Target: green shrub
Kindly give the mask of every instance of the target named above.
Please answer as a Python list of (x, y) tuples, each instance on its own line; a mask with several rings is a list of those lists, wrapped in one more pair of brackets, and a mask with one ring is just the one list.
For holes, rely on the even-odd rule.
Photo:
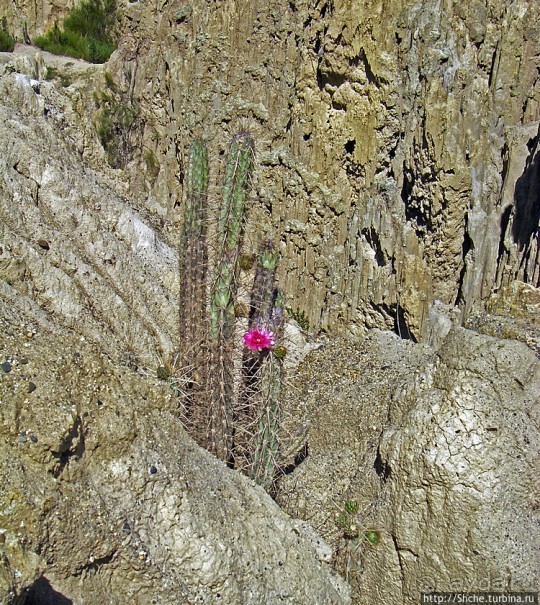
[(310, 326), (308, 317), (304, 310), (300, 310), (297, 306), (296, 310), (290, 307), (286, 307), (287, 312), (292, 319), (296, 321), (299, 326), (304, 332), (308, 332)]
[(14, 39), (8, 31), (7, 26), (7, 22), (5, 17), (3, 17), (0, 23), (0, 52), (12, 52), (14, 49)]
[(113, 31), (116, 20), (116, 5), (115, 0), (83, 0), (80, 6), (73, 9), (65, 19), (61, 29), (56, 21), (53, 28), (44, 35), (35, 38), (34, 43), (42, 49), (54, 54), (65, 55), (95, 63), (105, 63), (116, 48)]
[(45, 79), (49, 81), (58, 79), (62, 87), (68, 87), (71, 83), (70, 78), (65, 74), (61, 73), (58, 69), (51, 66), (47, 66), (45, 75)]
[(107, 155), (108, 163), (114, 168), (124, 168), (132, 156), (141, 127), (138, 108), (128, 91), (119, 87), (113, 80), (109, 73), (105, 73), (105, 89), (95, 95), (95, 101), (99, 111), (96, 123), (96, 130), (101, 143)]

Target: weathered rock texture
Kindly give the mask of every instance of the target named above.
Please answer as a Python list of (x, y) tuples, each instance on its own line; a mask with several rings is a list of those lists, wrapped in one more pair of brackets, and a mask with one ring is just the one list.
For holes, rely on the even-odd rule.
[(28, 41), (28, 37), (43, 33), (52, 27), (57, 21), (60, 25), (64, 17), (70, 9), (78, 3), (68, 0), (54, 0), (51, 2), (42, 2), (35, 0), (14, 0), (16, 1), (3, 2), (0, 8), (2, 16), (5, 16), (11, 32), (20, 41)]
[(176, 250), (157, 236), (139, 203), (144, 202), (108, 169), (92, 124), (83, 122), (78, 116), (96, 109), (88, 86), (103, 78), (103, 69), (88, 68), (80, 62), (68, 67), (60, 63), (65, 76), (78, 82), (64, 89), (57, 83), (38, 79), (46, 70), (42, 64), (23, 53), (14, 57), (14, 73), (9, 68), (0, 81), (2, 135), (4, 150), (0, 157), (0, 230), (1, 234), (0, 275), (18, 292), (35, 300), (61, 324), (92, 340), (117, 359), (155, 368), (163, 364), (176, 345), (178, 283)]
[(0, 529), (1, 543), (0, 604), (25, 603), (25, 589), (31, 588), (27, 603), (50, 602), (36, 595), (59, 593), (51, 602), (95, 605), (99, 603), (180, 603), (275, 604), (350, 603), (345, 584), (320, 558), (328, 557), (324, 545), (311, 530), (285, 516), (261, 488), (229, 469), (194, 444), (182, 430), (168, 384), (119, 368), (80, 336), (50, 322), (46, 312), (2, 282), (0, 286), (0, 357), (5, 365), (0, 368)]
[[(147, 210), (165, 222), (164, 229), (177, 230), (178, 177), (184, 151), (193, 134), (208, 137), (214, 157), (223, 152), (229, 133), (245, 125), (258, 140), (258, 168), (251, 233), (269, 232), (282, 240), (282, 279), (293, 303), (307, 312), (312, 326), (335, 330), (348, 323), (360, 332), (367, 327), (387, 327), (417, 339), (424, 338), (428, 305), (435, 300), (460, 305), (465, 314), (481, 306), (493, 291), (517, 278), (538, 286), (538, 169), (540, 9), (536, 0), (447, 2), (366, 2), (282, 0), (209, 3), (197, 0), (188, 4), (140, 2), (119, 5), (121, 44), (107, 68), (132, 94), (144, 123), (133, 162), (127, 169), (131, 191), (144, 200)], [(25, 14), (32, 34), (43, 29), (65, 5), (5, 2), (0, 14), (6, 14), (18, 33)]]
[[(382, 332), (354, 344), (346, 341), (330, 342), (302, 365), (297, 383), (300, 412), (312, 420), (309, 457), (283, 481), (280, 501), (290, 513), (309, 519), (334, 547), (337, 565), (354, 587), (355, 604), (417, 603), (421, 591), (535, 590), (539, 582), (540, 556), (538, 467), (540, 452), (540, 365), (534, 353), (521, 343), (491, 337), (453, 327), (443, 339), (438, 353), (422, 345), (412, 345)], [(354, 520), (360, 531), (360, 540), (345, 539), (335, 519), (350, 498), (357, 500), (360, 509)], [(362, 538), (366, 528), (378, 528), (382, 541), (375, 547)]]
[(42, 79), (45, 66), (21, 48), (0, 70), (2, 136), (0, 196), (0, 309), (2, 313), (0, 388), (0, 456), (3, 461), (0, 485), (2, 542), (1, 603), (24, 603), (24, 589), (31, 588), (28, 603), (60, 595), (78, 604), (125, 603), (127, 598), (142, 603), (258, 603), (349, 603), (345, 584), (318, 560), (328, 554), (311, 531), (285, 517), (261, 489), (223, 466), (192, 443), (181, 429), (176, 398), (166, 384), (139, 375), (156, 375), (156, 368), (169, 360), (176, 331), (177, 253), (159, 237), (134, 197), (110, 169), (94, 170), (105, 156), (88, 124), (77, 127), (78, 117), (93, 100), (87, 89), (104, 70), (64, 61), (53, 62), (77, 82), (67, 89)]
[[(194, 2), (132, 2), (119, 5), (120, 47), (105, 67), (55, 58), (20, 45), (13, 55), (0, 55), (0, 271), (8, 348), (2, 353), (12, 369), (2, 378), (3, 466), (5, 511), (2, 583), (19, 590), (45, 571), (34, 593), (58, 589), (77, 602), (113, 599), (130, 584), (142, 603), (179, 597), (213, 603), (219, 593), (224, 602), (275, 602), (347, 603), (339, 583), (317, 563), (310, 547), (259, 491), (206, 457), (179, 433), (174, 406), (163, 406), (165, 394), (102, 357), (149, 374), (170, 361), (177, 347), (177, 256), (185, 151), (193, 135), (207, 137), (213, 162), (212, 189), (220, 184), (220, 161), (232, 132), (249, 127), (258, 143), (258, 165), (247, 233), (249, 249), (265, 234), (281, 242), (281, 279), (292, 307), (306, 311), (312, 328), (360, 333), (371, 327), (390, 328), (405, 338), (428, 340), (440, 353), (386, 336), (366, 356), (329, 347), (317, 353), (325, 361), (313, 378), (320, 402), (309, 399), (310, 377), (302, 383), (312, 424), (309, 456), (284, 483), (287, 506), (338, 538), (331, 518), (351, 490), (362, 501), (361, 520), (381, 527), (383, 538), (379, 549), (337, 540), (337, 559), (363, 603), (412, 602), (426, 577), (442, 589), (470, 580), (473, 590), (491, 571), (513, 588), (526, 588), (539, 554), (531, 548), (536, 504), (527, 499), (539, 430), (531, 403), (538, 387), (534, 354), (521, 345), (461, 331), (435, 309), (458, 304), (460, 320), (491, 333), (493, 324), (480, 318), (487, 309), (496, 318), (507, 316), (505, 299), (516, 313), (538, 286), (539, 46), (540, 8), (536, 0), (447, 2), (244, 1)], [(125, 152), (113, 170), (95, 132), (108, 74), (137, 122), (131, 132), (117, 134)], [(2, 0), (0, 14), (19, 37), (44, 31), (69, 5)], [(31, 336), (24, 364), (18, 314), (27, 333), (45, 331), (53, 356), (48, 358), (45, 342)], [(260, 559), (264, 574), (246, 572), (243, 563)], [(538, 335), (528, 327), (524, 339), (535, 350)], [(514, 337), (517, 323), (505, 323), (500, 334)], [(236, 539), (246, 533), (247, 554)], [(220, 524), (229, 513), (234, 525)]]
[(393, 536), (389, 550), (395, 550), (399, 566), (398, 585), (384, 587), (387, 595), (383, 600), (391, 603), (393, 594), (407, 603), (415, 603), (419, 590), (533, 590), (539, 583), (540, 546), (538, 500), (538, 469), (540, 449), (540, 365), (535, 355), (522, 344), (494, 339), (461, 330), (452, 330), (445, 340), (435, 363), (397, 392), (390, 407), (389, 426), (382, 435), (380, 452), (385, 478), (383, 497), (397, 514), (382, 515)]
[(516, 280), (490, 297), (486, 305), (487, 312), (471, 314), (467, 319), (466, 325), (480, 332), (501, 338), (519, 340), (525, 343), (540, 356), (540, 290), (522, 282)]

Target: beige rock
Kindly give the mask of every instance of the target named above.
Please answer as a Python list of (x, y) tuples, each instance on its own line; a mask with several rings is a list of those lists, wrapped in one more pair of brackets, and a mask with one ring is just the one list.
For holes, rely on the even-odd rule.
[[(161, 603), (181, 595), (213, 602), (218, 593), (235, 604), (253, 587), (258, 603), (273, 602), (290, 580), (290, 602), (347, 602), (346, 588), (315, 560), (329, 556), (246, 481), (232, 475), (178, 435), (175, 405), (167, 404), (163, 386), (134, 374), (133, 369), (151, 375), (175, 353), (178, 296), (176, 248), (187, 144), (196, 135), (208, 139), (212, 160), (211, 201), (217, 201), (222, 169), (220, 161), (232, 132), (248, 127), (257, 139), (258, 159), (245, 246), (252, 250), (263, 235), (279, 240), (283, 258), (280, 277), (292, 308), (303, 310), (313, 331), (365, 333), (370, 328), (392, 329), (406, 339), (429, 340), (438, 351), (376, 333), (342, 353), (339, 342), (313, 353), (321, 366), (300, 384), (304, 398), (292, 412), (311, 421), (309, 457), (285, 480), (284, 506), (322, 528), (335, 546), (336, 563), (353, 584), (361, 603), (416, 602), (420, 588), (484, 587), (485, 578), (504, 583), (487, 588), (526, 588), (540, 566), (534, 544), (533, 456), (538, 444), (536, 412), (530, 403), (538, 393), (536, 357), (525, 346), (456, 329), (435, 308), (460, 307), (462, 320), (486, 332), (485, 305), (495, 319), (517, 313), (498, 333), (513, 338), (530, 319), (512, 288), (526, 295), (539, 285), (537, 188), (540, 109), (538, 3), (534, 0), (466, 1), (442, 11), (437, 3), (280, 0), (210, 3), (194, 0), (187, 11), (182, 3), (135, 2), (120, 6), (120, 47), (106, 66), (91, 66), (18, 45), (14, 54), (0, 54), (0, 271), (7, 342), (23, 347), (40, 372), (26, 371), (22, 362), (2, 378), (2, 458), (15, 461), (1, 470), (6, 504), (15, 512), (7, 529), (2, 580), (3, 593), (18, 592), (44, 570), (49, 587), (82, 602), (125, 602), (126, 585), (141, 602), (147, 602), (159, 585)], [(111, 168), (96, 135), (97, 96), (106, 89), (107, 71), (138, 113), (137, 147), (117, 171)], [(67, 13), (68, 5), (4, 0), (0, 13), (20, 38), (26, 21), (31, 37)], [(361, 502), (360, 525), (381, 530), (380, 548), (342, 539), (333, 520), (351, 493)], [(243, 565), (263, 558), (277, 575), (247, 576)], [(281, 556), (286, 548), (299, 555), (301, 564)], [(47, 82), (47, 66), (58, 69), (62, 75)], [(527, 327), (527, 345), (536, 348), (534, 331)], [(248, 555), (237, 535), (249, 534)], [(19, 360), (23, 353), (17, 348), (5, 353)], [(46, 392), (35, 378), (45, 376)]]
[[(138, 149), (125, 171), (126, 181), (144, 209), (172, 233), (177, 232), (184, 154), (191, 137), (205, 134), (214, 158), (221, 157), (231, 133), (247, 126), (257, 139), (259, 162), (249, 228), (253, 244), (264, 234), (281, 240), (284, 257), (280, 274), (295, 307), (303, 306), (311, 325), (336, 333), (348, 324), (358, 333), (371, 326), (393, 329), (401, 323), (416, 340), (426, 336), (426, 310), (435, 300), (462, 306), (465, 315), (481, 309), (493, 291), (517, 278), (538, 286), (538, 246), (534, 229), (520, 227), (537, 224), (533, 188), (540, 105), (538, 71), (538, 3), (533, 0), (482, 3), (472, 0), (441, 11), (433, 4), (328, 1), (317, 5), (301, 0), (292, 3), (276, 0), (260, 5), (251, 2), (210, 4), (194, 1), (184, 15), (184, 4), (129, 3), (120, 7), (120, 46), (106, 68), (136, 102), (144, 126), (138, 139)], [(20, 19), (27, 14), (30, 33), (41, 31), (53, 14), (66, 13), (67, 5), (19, 5), (10, 0), (0, 11), (20, 29)], [(401, 269), (407, 253), (418, 258), (404, 274)], [(213, 164), (213, 189), (219, 187), (221, 168)], [(288, 227), (302, 223), (302, 232), (293, 234)], [(93, 147), (87, 136), (82, 149)], [(87, 116), (79, 103), (76, 114)], [(95, 88), (104, 87), (97, 77)]]
[[(0, 603), (7, 605), (17, 604), (27, 588), (35, 595), (54, 594), (78, 605), (135, 601), (142, 604), (187, 602), (236, 604), (241, 603), (350, 603), (347, 586), (326, 563), (329, 549), (311, 527), (287, 518), (264, 491), (196, 446), (185, 434), (176, 415), (175, 399), (168, 383), (116, 366), (84, 339), (50, 322), (45, 311), (0, 281), (0, 356), (10, 361), (10, 371), (0, 376), (0, 455), (3, 462), (0, 474)], [(36, 385), (29, 393), (29, 380)]]
[(537, 423), (540, 367), (534, 354), (520, 343), (497, 340), (461, 330), (452, 330), (439, 353), (441, 360), (421, 382), (411, 383), (400, 392), (390, 410), (390, 425), (381, 436), (380, 453), (387, 477), (384, 497), (396, 513), (390, 522), (393, 545), (399, 560), (401, 582), (396, 588), (404, 603), (417, 602), (419, 591), (530, 590), (538, 583), (539, 560), (536, 500), (539, 433)]
[(540, 290), (529, 284), (519, 281), (515, 281), (491, 296), (486, 305), (486, 312), (472, 314), (467, 319), (466, 325), (482, 333), (501, 338), (518, 340), (525, 343), (538, 354), (540, 354)]
[[(336, 565), (353, 586), (353, 602), (360, 604), (396, 603), (417, 604), (421, 591), (534, 591), (539, 580), (538, 489), (537, 473), (540, 436), (538, 421), (540, 366), (536, 355), (522, 343), (485, 336), (441, 322), (445, 310), (439, 308), (439, 351), (398, 340), (397, 336), (373, 332), (366, 339), (329, 341), (321, 350), (311, 353), (301, 366), (287, 405), (300, 407), (296, 414), (310, 418), (309, 454), (305, 461), (283, 480), (280, 502), (289, 513), (309, 519), (332, 546)], [(348, 537), (341, 519), (350, 500), (358, 502), (358, 512), (344, 517), (358, 528), (359, 538)], [(380, 541), (375, 546), (365, 538), (368, 529), (379, 531)]]

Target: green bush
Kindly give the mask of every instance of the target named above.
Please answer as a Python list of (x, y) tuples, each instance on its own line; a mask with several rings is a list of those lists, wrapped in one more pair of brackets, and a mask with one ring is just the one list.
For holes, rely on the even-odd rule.
[(300, 310), (297, 306), (296, 310), (290, 307), (286, 307), (287, 312), (292, 319), (296, 321), (299, 326), (304, 332), (308, 332), (310, 326), (308, 317), (304, 310)]
[(95, 103), (100, 110), (96, 122), (96, 131), (106, 153), (109, 164), (114, 168), (123, 168), (131, 158), (136, 146), (136, 141), (140, 133), (141, 124), (137, 105), (131, 97), (129, 90), (121, 88), (114, 82), (110, 74), (105, 73), (105, 89), (95, 95)]
[(65, 74), (61, 73), (58, 69), (51, 66), (47, 66), (45, 76), (45, 80), (53, 80), (58, 79), (62, 87), (68, 87), (71, 83), (70, 78)]
[(65, 55), (95, 63), (105, 63), (116, 48), (113, 31), (116, 20), (116, 0), (83, 0), (80, 6), (73, 9), (64, 21), (62, 29), (56, 21), (53, 28), (44, 35), (36, 38), (33, 42), (39, 47), (54, 54)]
[(14, 39), (8, 31), (7, 28), (7, 22), (5, 17), (3, 17), (0, 23), (0, 52), (12, 52), (14, 48)]

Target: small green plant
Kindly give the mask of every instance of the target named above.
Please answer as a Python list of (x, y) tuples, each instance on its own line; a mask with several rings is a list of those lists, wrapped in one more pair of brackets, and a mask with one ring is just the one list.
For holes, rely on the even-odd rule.
[(8, 30), (6, 17), (2, 17), (0, 24), (0, 52), (11, 52), (14, 50), (14, 46), (15, 42), (13, 37)]
[(354, 592), (358, 592), (358, 581), (365, 566), (366, 557), (368, 557), (371, 549), (378, 547), (382, 540), (382, 530), (366, 525), (363, 514), (369, 510), (373, 510), (370, 504), (362, 510), (357, 499), (347, 498), (340, 506), (336, 504), (337, 509), (334, 520), (339, 535), (334, 543), (334, 561), (335, 569), (352, 585)]
[(356, 514), (358, 511), (359, 506), (357, 501), (353, 499), (348, 499), (350, 500), (345, 501), (345, 505), (344, 505), (346, 512), (352, 515)]
[(308, 332), (310, 324), (307, 315), (304, 310), (300, 310), (297, 306), (296, 310), (290, 307), (286, 307), (287, 312), (292, 319), (296, 321), (299, 326), (304, 332)]
[(381, 533), (378, 529), (370, 527), (364, 527), (358, 514), (359, 510), (359, 505), (357, 500), (353, 499), (348, 499), (344, 502), (343, 509), (336, 514), (336, 525), (343, 533), (343, 537), (347, 540), (351, 540), (357, 542), (361, 534), (364, 542), (372, 546), (377, 546), (381, 540)]
[(171, 376), (171, 374), (170, 369), (165, 366), (159, 366), (157, 369), (156, 374), (158, 379), (164, 381), (168, 380)]
[(136, 140), (140, 125), (139, 114), (137, 107), (128, 90), (122, 89), (115, 83), (110, 74), (105, 73), (105, 88), (95, 95), (95, 101), (99, 111), (96, 123), (96, 130), (101, 143), (106, 153), (109, 164), (114, 168), (123, 168), (131, 158), (136, 145)]
[(42, 49), (54, 54), (65, 55), (85, 60), (92, 63), (105, 63), (116, 48), (116, 43), (114, 37), (114, 28), (116, 21), (116, 0), (83, 0), (78, 7), (73, 8), (60, 27), (57, 22), (45, 35), (36, 37), (34, 43)]
[(377, 529), (369, 528), (364, 531), (364, 537), (367, 542), (371, 545), (376, 546), (380, 543), (381, 537), (381, 532)]
[(47, 65), (45, 76), (45, 80), (53, 80), (58, 79), (62, 87), (68, 87), (71, 83), (71, 81), (67, 75), (63, 74), (56, 68)]
[(45, 80), (52, 80), (58, 76), (58, 69), (51, 66), (47, 66), (45, 76)]

